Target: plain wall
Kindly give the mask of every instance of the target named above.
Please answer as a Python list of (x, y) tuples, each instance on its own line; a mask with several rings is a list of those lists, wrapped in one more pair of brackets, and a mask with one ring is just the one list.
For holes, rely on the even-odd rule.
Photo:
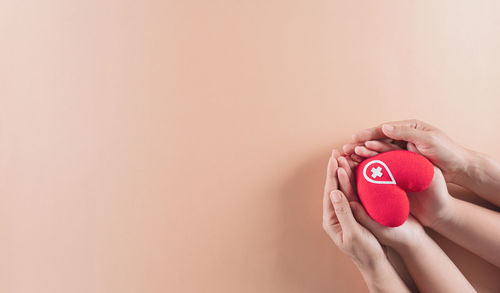
[[(498, 1), (330, 1), (240, 0), (226, 1), (20, 0), (0, 2), (0, 292), (7, 292), (344, 292), (361, 292), (367, 289), (353, 263), (336, 248), (321, 228), (321, 200), (326, 164), (331, 150), (347, 142), (354, 131), (389, 120), (418, 118), (439, 126), (460, 143), (500, 159), (500, 80), (500, 5)], [(437, 235), (436, 239), (480, 292), (500, 292), (500, 270)]]

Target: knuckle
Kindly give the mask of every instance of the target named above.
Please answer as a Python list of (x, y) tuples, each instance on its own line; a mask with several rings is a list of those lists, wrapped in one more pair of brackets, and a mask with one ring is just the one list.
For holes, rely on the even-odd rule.
[(336, 210), (337, 213), (342, 213), (342, 214), (346, 213), (347, 209), (345, 205), (341, 205), (337, 207)]
[(428, 130), (433, 128), (430, 125), (423, 121), (418, 119), (415, 119), (415, 128), (421, 130)]
[(413, 128), (418, 129), (420, 124), (421, 125), (422, 125), (422, 121), (421, 121), (417, 119), (411, 119), (409, 124), (411, 128)]

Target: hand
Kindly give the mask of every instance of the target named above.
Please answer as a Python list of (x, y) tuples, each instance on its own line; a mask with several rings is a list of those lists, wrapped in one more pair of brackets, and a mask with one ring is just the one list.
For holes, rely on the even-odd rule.
[[(475, 292), (474, 289), (453, 263), (439, 247), (425, 232), (422, 226), (411, 214), (402, 226), (396, 227), (386, 227), (377, 223), (370, 218), (362, 206), (357, 202), (352, 201), (350, 204), (356, 220), (375, 235), (380, 242), (395, 249), (403, 259), (414, 282), (422, 292)], [(439, 169), (435, 168), (435, 175), (431, 184), (425, 193), (413, 194), (414, 198), (418, 200), (414, 205), (413, 212), (420, 215), (424, 219), (440, 213), (433, 210), (434, 207), (448, 207), (447, 200), (450, 196), (446, 197), (447, 191), (443, 176)], [(370, 156), (375, 155), (379, 152), (399, 148), (382, 141), (365, 144), (367, 146), (379, 146), (376, 150), (365, 147), (357, 147), (356, 156), (366, 155)], [(352, 180), (342, 180), (339, 175), (341, 190), (354, 190), (353, 186), (346, 186)], [(486, 246), (486, 255), (493, 254), (491, 248), (496, 250), (497, 246)], [(419, 152), (415, 145), (408, 144), (408, 148), (412, 151)], [(458, 214), (451, 208), (444, 208), (449, 210), (449, 214)], [(412, 195), (410, 195), (410, 210), (412, 210)]]
[[(418, 193), (409, 193), (408, 196), (410, 203), (410, 213), (414, 216), (425, 226), (431, 226), (447, 214), (450, 209), (452, 198), (448, 191), (444, 177), (440, 169), (434, 166), (434, 177), (427, 189)], [(399, 146), (381, 141), (367, 141), (364, 146), (356, 146), (354, 150), (356, 154), (362, 157), (371, 157), (380, 153), (393, 150), (401, 149)], [(413, 151), (418, 153), (419, 150), (413, 149)]]
[(400, 252), (416, 246), (426, 234), (422, 226), (411, 214), (406, 221), (401, 226), (395, 227), (387, 227), (380, 224), (371, 219), (359, 202), (350, 202), (352, 212), (353, 211), (355, 219), (371, 232), (374, 234), (381, 244), (389, 246)]
[[(345, 253), (351, 257), (359, 269), (368, 286), (370, 292), (409, 292), (408, 288), (398, 275), (386, 256), (382, 247), (373, 234), (357, 222), (352, 213), (348, 200), (351, 200), (351, 204), (357, 203), (357, 197), (355, 194), (355, 187), (354, 176), (352, 169), (358, 164), (350, 158), (341, 156), (338, 151), (333, 151), (328, 164), (327, 177), (325, 186), (323, 206), (324, 210), (323, 217), (323, 226), (325, 230), (338, 247)], [(338, 190), (339, 184), (342, 191)], [(412, 284), (414, 288), (414, 282), (408, 282)]]
[[(497, 252), (500, 242), (500, 234), (494, 229), (485, 230), (484, 227), (492, 227), (500, 222), (500, 214), (488, 209), (452, 197), (448, 192), (444, 177), (440, 169), (434, 166), (434, 176), (428, 188), (420, 193), (408, 194), (410, 202), (410, 211), (422, 224), (431, 228), (437, 232), (478, 255), (496, 266), (500, 266), (500, 256)], [(475, 166), (470, 169), (476, 172), (475, 176), (461, 176), (473, 184), (468, 185), (472, 190), (486, 192), (493, 195), (490, 199), (493, 203), (498, 190), (498, 178), (500, 178), (500, 167), (487, 158), (480, 155), (476, 158)], [(369, 157), (398, 147), (382, 141), (367, 141), (364, 146), (356, 146), (354, 150), (357, 155), (364, 157)], [(390, 245), (371, 224), (366, 222), (371, 220), (363, 214), (359, 215), (358, 207), (351, 207), (357, 220), (375, 234), (381, 243)], [(444, 263), (448, 263), (450, 270), (456, 270), (447, 259), (443, 258)], [(464, 285), (470, 288), (469, 284), (459, 277)], [(418, 248), (423, 243), (418, 243), (414, 248)], [(455, 276), (460, 276), (459, 272), (455, 272)], [(407, 249), (407, 253), (415, 249)], [(413, 151), (418, 152), (413, 146)], [(470, 162), (475, 163), (469, 157)], [(490, 185), (485, 189), (485, 185)]]
[(464, 148), (452, 141), (444, 132), (433, 126), (418, 120), (407, 120), (403, 121), (388, 122), (376, 127), (359, 131), (353, 135), (353, 142), (346, 145), (343, 148), (345, 154), (350, 155), (354, 153), (356, 146), (364, 145), (365, 142), (378, 139), (391, 139), (400, 142), (407, 142), (407, 149), (413, 151), (417, 151), (426, 157), (441, 169), (447, 181), (453, 182), (456, 177), (466, 170), (468, 151)]
[[(375, 235), (378, 240), (383, 244), (392, 247), (397, 250), (407, 247), (417, 242), (418, 238), (425, 234), (424, 230), (419, 222), (410, 216), (404, 224), (398, 227), (386, 227), (379, 224), (370, 218), (360, 203), (356, 201), (350, 201), (350, 207), (356, 220), (362, 225)], [(346, 172), (338, 172), (338, 176), (341, 190), (355, 199), (354, 188), (354, 175), (349, 165), (343, 164), (342, 169), (347, 169)], [(379, 151), (384, 150), (395, 149), (396, 146), (381, 142), (376, 150), (368, 149), (363, 150), (360, 154), (364, 154), (370, 152), (371, 155), (378, 154)], [(339, 161), (343, 161), (343, 159), (339, 159)]]
[(434, 176), (428, 188), (421, 192), (417, 193), (408, 193), (408, 197), (410, 202), (410, 213), (416, 217), (424, 226), (432, 227), (450, 212), (453, 198), (448, 191), (444, 177), (440, 169), (434, 166)]
[[(335, 151), (330, 159), (328, 164), (326, 181), (324, 190), (323, 207), (323, 228), (340, 250), (352, 258), (355, 263), (359, 266), (367, 266), (381, 259), (385, 259), (385, 255), (381, 246), (375, 237), (367, 230), (356, 221), (351, 211), (347, 197), (338, 188), (337, 174), (343, 174), (340, 176), (342, 181), (349, 180), (343, 168), (339, 168), (337, 158), (339, 158), (339, 153)], [(349, 162), (340, 159), (344, 164)]]

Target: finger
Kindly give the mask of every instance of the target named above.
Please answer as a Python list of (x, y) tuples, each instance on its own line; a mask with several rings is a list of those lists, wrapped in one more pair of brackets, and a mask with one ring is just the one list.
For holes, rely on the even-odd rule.
[(330, 195), (331, 200), (334, 207), (335, 213), (340, 224), (342, 228), (343, 234), (349, 231), (353, 232), (357, 224), (351, 211), (349, 203), (347, 199), (343, 193), (338, 190), (334, 190)]
[(347, 197), (348, 201), (356, 201), (357, 199), (354, 191), (353, 186), (344, 168), (339, 168), (337, 171), (340, 189), (345, 195)]
[(323, 227), (327, 227), (333, 225), (335, 222), (335, 213), (329, 194), (325, 193), (323, 199)]
[(362, 143), (347, 143), (349, 144), (345, 144), (342, 148), (344, 156), (345, 155), (350, 155), (354, 153), (355, 146), (362, 145)]
[(341, 154), (339, 150), (335, 149), (332, 151), (332, 154), (333, 158), (337, 159), (337, 158), (341, 156)]
[(345, 157), (342, 156), (337, 159), (339, 167), (343, 168), (347, 174), (348, 177), (351, 184), (354, 184), (354, 175), (350, 166), (349, 163)]
[(421, 154), (421, 152), (419, 151), (415, 145), (415, 144), (410, 142), (410, 143), (407, 144), (407, 149), (412, 152), (419, 154)]
[(394, 150), (398, 150), (401, 149), (400, 147), (396, 145), (391, 143), (385, 142), (378, 140), (371, 140), (365, 142), (365, 146), (369, 149), (380, 153)]
[(379, 154), (379, 152), (369, 149), (366, 147), (362, 146), (359, 146), (355, 147), (355, 154), (356, 154), (362, 157), (366, 157), (366, 158), (374, 156), (378, 154)]
[(383, 132), (386, 136), (396, 140), (402, 140), (410, 142), (415, 143), (421, 142), (426, 140), (426, 132), (422, 130), (407, 126), (401, 126), (385, 124), (381, 127)]
[(352, 140), (355, 142), (364, 142), (364, 141), (377, 139), (386, 138), (386, 137), (382, 131), (381, 126), (381, 125), (375, 127), (361, 130), (352, 135)]
[(360, 163), (365, 159), (363, 158), (358, 155), (353, 153), (353, 154), (350, 155), (351, 159), (356, 162), (359, 163)]
[(333, 224), (335, 217), (335, 213), (329, 196), (332, 190), (336, 190), (338, 188), (337, 175), (336, 177), (338, 167), (337, 160), (333, 157), (333, 153), (328, 162), (326, 180), (324, 188), (323, 207), (323, 221), (324, 225)]
[(401, 149), (407, 149), (407, 143), (409, 142), (402, 140), (392, 140), (392, 143), (391, 144), (395, 145)]
[(353, 159), (349, 156), (345, 157), (351, 169), (352, 169), (356, 168), (359, 163), (356, 162), (352, 160)]
[[(412, 120), (393, 121), (378, 125), (379, 126), (358, 131), (352, 137), (354, 143), (362, 142), (370, 140), (388, 138), (387, 134), (383, 132), (382, 127), (383, 125), (404, 126), (411, 127), (417, 129), (423, 129), (428, 127), (428, 125), (420, 121), (412, 119)], [(391, 138), (393, 137), (388, 137)]]
[(350, 202), (350, 206), (356, 221), (369, 230), (373, 233), (376, 234), (383, 226), (375, 222), (366, 212), (363, 206), (358, 202)]
[(332, 155), (329, 160), (327, 168), (327, 172), (325, 186), (325, 193), (328, 194), (333, 190), (338, 188), (338, 184), (336, 174), (338, 166), (338, 163), (335, 157), (338, 153), (338, 152), (339, 151), (336, 150), (332, 151)]

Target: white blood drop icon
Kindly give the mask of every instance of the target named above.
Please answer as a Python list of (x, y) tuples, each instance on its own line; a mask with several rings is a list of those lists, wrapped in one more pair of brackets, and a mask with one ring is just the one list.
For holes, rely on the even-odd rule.
[[(397, 184), (389, 168), (383, 161), (379, 160), (374, 160), (365, 165), (363, 171), (363, 175), (367, 181), (372, 183), (379, 184)], [(368, 170), (372, 173), (369, 177), (367, 174)]]

